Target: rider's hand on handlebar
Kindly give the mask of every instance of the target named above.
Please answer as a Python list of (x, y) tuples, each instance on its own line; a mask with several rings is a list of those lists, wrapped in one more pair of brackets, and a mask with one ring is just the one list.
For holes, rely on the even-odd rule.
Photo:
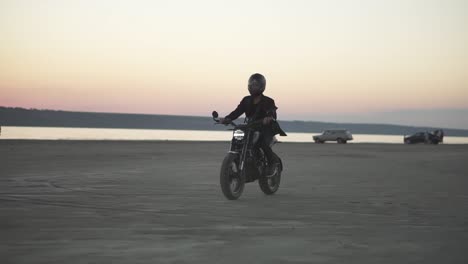
[(271, 123), (271, 121), (275, 120), (272, 118), (274, 117), (265, 117), (263, 120), (263, 125), (266, 125)]
[(226, 125), (231, 123), (233, 121), (228, 118), (220, 118), (219, 121), (220, 124), (222, 124)]

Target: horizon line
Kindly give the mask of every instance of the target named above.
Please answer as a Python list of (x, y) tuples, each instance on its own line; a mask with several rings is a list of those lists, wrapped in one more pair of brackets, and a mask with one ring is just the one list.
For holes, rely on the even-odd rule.
[[(87, 111), (77, 110), (79, 111), (71, 110), (60, 110), (48, 109), (30, 108), (20, 107), (0, 106), (0, 108), (20, 109), (25, 110), (42, 111), (65, 112), (83, 113), (96, 114), (106, 114), (135, 115), (158, 116), (188, 117), (197, 118), (210, 118), (210, 116), (182, 115), (174, 114), (160, 114), (138, 113), (110, 112), (97, 112)], [(397, 126), (402, 127), (425, 128), (440, 128), (453, 130), (468, 131), (468, 129), (458, 128), (443, 127), (439, 127), (424, 125), (426, 126), (412, 125), (407, 125), (391, 123), (369, 123), (347, 122), (339, 122), (325, 121), (303, 120), (299, 120), (283, 119), (278, 121), (293, 122), (305, 122), (303, 123), (312, 122), (317, 123), (340, 124), (368, 125), (376, 125)], [(464, 110), (468, 111), (468, 108), (458, 108), (450, 109), (444, 108), (444, 110)], [(398, 110), (401, 111), (415, 111), (406, 109), (407, 110)], [(377, 112), (380, 113), (390, 113), (388, 112)], [(419, 111), (430, 110), (428, 109), (421, 110)], [(436, 110), (435, 108), (431, 110)]]

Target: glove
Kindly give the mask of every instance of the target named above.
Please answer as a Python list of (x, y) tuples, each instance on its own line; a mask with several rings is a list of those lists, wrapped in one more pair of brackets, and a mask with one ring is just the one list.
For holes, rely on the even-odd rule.
[(231, 123), (233, 121), (228, 118), (220, 118), (219, 123), (226, 125)]

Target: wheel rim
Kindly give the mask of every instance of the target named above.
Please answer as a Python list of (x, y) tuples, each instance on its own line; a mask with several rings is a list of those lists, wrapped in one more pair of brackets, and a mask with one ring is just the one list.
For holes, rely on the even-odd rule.
[(267, 183), (271, 190), (272, 189), (273, 189), (277, 187), (279, 174), (279, 166), (276, 166), (274, 175), (268, 178)]
[(240, 179), (238, 173), (237, 167), (235, 163), (236, 162), (232, 162), (228, 170), (230, 191), (234, 194), (238, 193), (239, 192), (241, 188)]

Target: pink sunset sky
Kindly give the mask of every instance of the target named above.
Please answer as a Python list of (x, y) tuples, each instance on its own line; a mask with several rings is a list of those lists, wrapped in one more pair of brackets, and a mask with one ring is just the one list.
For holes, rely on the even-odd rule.
[[(0, 106), (102, 112), (190, 115), (208, 115), (215, 109), (224, 114), (232, 110), (247, 92), (247, 79), (253, 72), (260, 72), (267, 77), (266, 95), (274, 98), (279, 108), (279, 116), (284, 119), (363, 122), (403, 122), (397, 116), (409, 112), (437, 111), (448, 114), (435, 123), (429, 119), (422, 123), (417, 116), (402, 123), (424, 124), (468, 128), (466, 115), (468, 107), (468, 2), (460, 0), (432, 1), (428, 0), (298, 1), (136, 1), (2, 0), (0, 6)], [(394, 113), (393, 119), (385, 120), (377, 113)]]

